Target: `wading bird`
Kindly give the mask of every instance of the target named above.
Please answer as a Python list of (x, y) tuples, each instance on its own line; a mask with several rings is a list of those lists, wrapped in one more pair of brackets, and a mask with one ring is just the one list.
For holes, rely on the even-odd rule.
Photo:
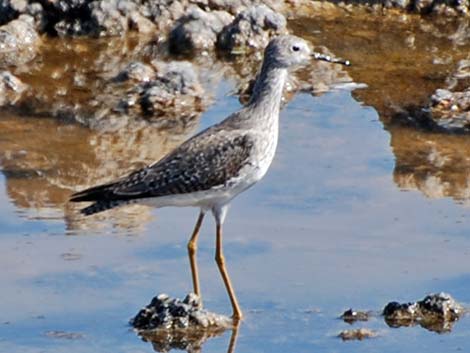
[(93, 204), (81, 210), (82, 214), (89, 215), (131, 203), (142, 203), (156, 207), (175, 206), (193, 206), (201, 209), (194, 229), (188, 244), (188, 252), (190, 261), (194, 292), (200, 296), (200, 290), (196, 256), (199, 231), (206, 212), (211, 211), (216, 220), (216, 244), (215, 259), (231, 301), (234, 320), (242, 319), (242, 313), (226, 269), (222, 243), (222, 228), (230, 201), (237, 195), (252, 186), (265, 175), (273, 159), (278, 141), (279, 115), (282, 95), (289, 68), (305, 64), (312, 59), (349, 64), (348, 62), (333, 59), (328, 56), (312, 52), (307, 42), (295, 36), (285, 35), (272, 39), (265, 50), (263, 63), (248, 104), (219, 123), (206, 129), (188, 140), (158, 161), (121, 179), (76, 193), (71, 196), (72, 202), (93, 201)]

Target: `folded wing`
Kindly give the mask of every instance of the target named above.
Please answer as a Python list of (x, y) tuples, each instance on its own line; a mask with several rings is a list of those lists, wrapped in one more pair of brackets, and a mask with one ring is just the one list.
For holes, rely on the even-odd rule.
[(98, 203), (108, 203), (107, 209), (120, 205), (119, 201), (128, 201), (147, 198), (189, 193), (206, 190), (224, 185), (228, 181), (237, 176), (249, 158), (253, 144), (249, 135), (229, 134), (224, 133), (198, 137), (189, 140), (161, 160), (149, 166), (134, 172), (124, 178), (114, 182), (98, 186), (71, 195), (71, 201), (75, 202), (86, 201), (94, 201)]

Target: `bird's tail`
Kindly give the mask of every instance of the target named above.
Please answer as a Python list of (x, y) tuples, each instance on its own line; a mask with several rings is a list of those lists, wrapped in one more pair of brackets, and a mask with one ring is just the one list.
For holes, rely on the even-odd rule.
[(97, 186), (80, 191), (75, 193), (71, 195), (70, 200), (72, 202), (94, 201), (98, 201), (98, 200), (107, 198), (110, 188), (114, 185), (111, 183)]
[(79, 211), (86, 216), (105, 211), (119, 206), (128, 204), (133, 202), (133, 200), (125, 200), (113, 198), (111, 197), (116, 197), (110, 192), (110, 188), (114, 184), (105, 184), (78, 192), (71, 195), (70, 200), (72, 202), (85, 202), (90, 201), (95, 202)]
[(115, 200), (103, 200), (105, 201), (100, 201), (96, 202), (91, 205), (84, 208), (80, 210), (81, 213), (86, 216), (102, 212), (119, 206), (124, 205), (129, 203), (129, 201)]

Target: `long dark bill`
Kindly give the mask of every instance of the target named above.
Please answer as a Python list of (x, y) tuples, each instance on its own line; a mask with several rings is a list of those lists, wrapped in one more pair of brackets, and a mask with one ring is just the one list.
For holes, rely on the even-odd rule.
[(349, 60), (345, 60), (340, 58), (335, 58), (331, 57), (331, 56), (316, 52), (314, 52), (310, 55), (316, 60), (326, 61), (332, 63), (336, 63), (347, 66), (350, 66), (351, 64)]

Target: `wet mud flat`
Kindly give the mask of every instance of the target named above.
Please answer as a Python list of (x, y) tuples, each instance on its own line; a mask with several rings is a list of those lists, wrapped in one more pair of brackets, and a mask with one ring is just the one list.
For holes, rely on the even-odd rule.
[[(465, 61), (468, 57), (467, 20), (454, 18), (437, 20), (415, 15), (355, 13), (334, 9), (325, 15), (287, 20), (285, 28), (336, 56), (350, 59), (354, 66), (346, 69), (324, 63), (301, 70), (292, 82), (281, 121), (281, 139), (277, 159), (265, 182), (234, 203), (227, 232), (227, 259), (248, 318), (237, 330), (195, 336), (194, 345), (188, 345), (187, 335), (158, 337), (152, 345), (137, 338), (126, 323), (158, 291), (182, 297), (191, 285), (184, 246), (195, 218), (194, 210), (154, 210), (132, 207), (91, 219), (81, 219), (66, 199), (72, 191), (111, 179), (159, 158), (195, 132), (219, 120), (240, 106), (238, 94), (247, 90), (259, 64), (258, 55), (220, 57), (210, 50), (203, 55), (175, 58), (158, 39), (133, 32), (122, 38), (44, 38), (32, 61), (10, 68), (4, 79), (8, 92), (0, 121), (1, 209), (2, 275), (5, 296), (1, 307), (0, 350), (24, 352), (50, 351), (91, 352), (163, 351), (173, 348), (200, 351), (324, 352), (347, 349), (352, 352), (392, 352), (396, 350), (437, 352), (468, 349), (469, 320), (466, 315), (439, 334), (423, 329), (420, 324), (390, 325), (379, 315), (352, 324), (336, 319), (347, 308), (380, 308), (391, 299), (403, 303), (428, 293), (446, 291), (467, 307), (470, 251), (468, 208), (468, 163), (466, 126), (440, 124), (421, 113), (437, 102), (431, 98), (440, 89), (466, 91)], [(200, 258), (206, 308), (222, 314), (228, 306), (213, 266), (213, 234), (209, 226), (203, 230)], [(339, 332), (358, 329), (358, 337), (374, 336), (357, 344), (337, 339)]]

